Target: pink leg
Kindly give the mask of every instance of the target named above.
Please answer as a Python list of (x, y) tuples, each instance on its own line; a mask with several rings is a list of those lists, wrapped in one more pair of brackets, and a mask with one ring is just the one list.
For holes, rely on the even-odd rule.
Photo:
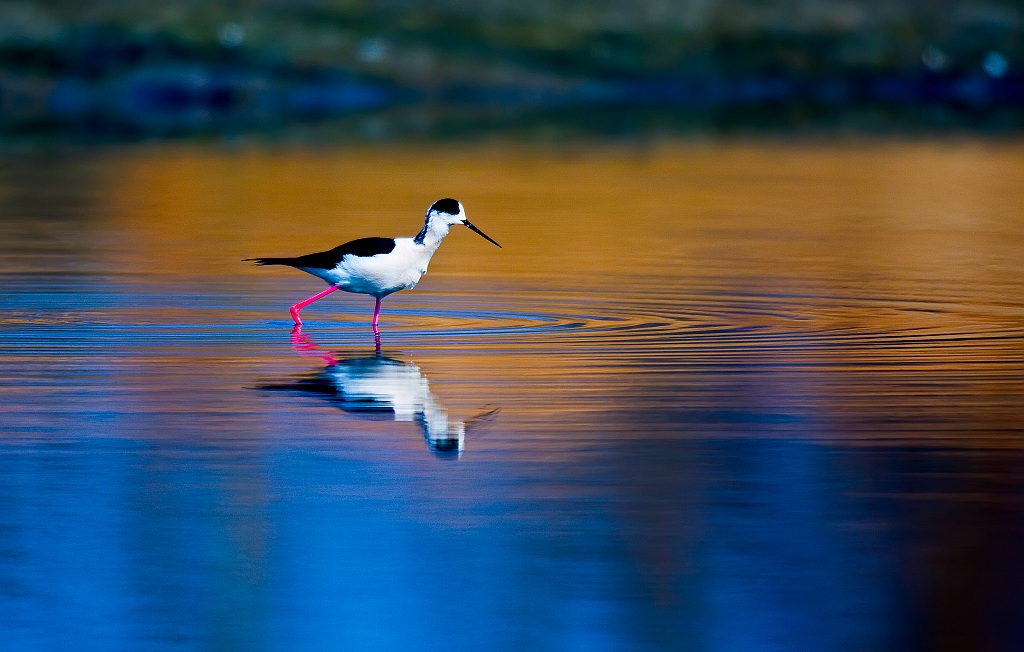
[(379, 353), (381, 349), (380, 336), (378, 324), (381, 305), (381, 299), (376, 297), (376, 305), (372, 323), (375, 339), (376, 350)]
[(299, 315), (299, 311), (310, 304), (339, 289), (338, 287), (332, 285), (327, 289), (308, 298), (292, 306), (290, 309), (291, 314), (296, 325), (301, 325), (302, 323)]

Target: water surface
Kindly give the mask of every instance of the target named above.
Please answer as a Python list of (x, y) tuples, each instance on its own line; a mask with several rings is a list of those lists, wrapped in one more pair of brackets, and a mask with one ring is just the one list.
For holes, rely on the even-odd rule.
[[(1024, 645), (1024, 217), (1024, 146), (965, 143), (666, 143), (640, 147), (568, 146), (556, 150), (490, 145), (361, 149), (172, 145), (7, 156), (0, 165), (0, 637), (21, 650), (91, 649), (1014, 650)], [(373, 356), (370, 298), (338, 293), (304, 310), (304, 330), (293, 333), (286, 307), (322, 288), (320, 281), (292, 270), (250, 268), (242, 257), (305, 254), (365, 235), (412, 235), (430, 202), (446, 195), (462, 200), (472, 221), (505, 246), (500, 251), (465, 229), (453, 229), (417, 289), (386, 298), (382, 318), (383, 357)]]

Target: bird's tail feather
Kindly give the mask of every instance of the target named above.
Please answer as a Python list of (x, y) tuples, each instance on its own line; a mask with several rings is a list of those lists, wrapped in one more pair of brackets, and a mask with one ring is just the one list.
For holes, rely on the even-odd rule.
[(295, 258), (277, 257), (259, 257), (257, 258), (243, 259), (243, 262), (254, 262), (254, 264), (259, 266), (272, 265), (295, 265)]

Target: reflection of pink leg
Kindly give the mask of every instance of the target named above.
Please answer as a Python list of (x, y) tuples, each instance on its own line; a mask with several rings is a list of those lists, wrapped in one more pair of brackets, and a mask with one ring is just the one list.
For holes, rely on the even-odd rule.
[(376, 350), (380, 353), (381, 347), (380, 336), (378, 324), (381, 305), (381, 299), (378, 297), (376, 301), (375, 311), (372, 323), (375, 339)]
[(310, 304), (339, 289), (338, 287), (332, 285), (331, 287), (315, 295), (292, 306), (290, 309), (291, 314), (296, 325), (301, 325), (302, 323), (299, 315), (299, 311)]
[(338, 362), (333, 353), (320, 350), (318, 346), (309, 335), (302, 333), (300, 324), (296, 324), (291, 331), (291, 337), (292, 349), (300, 355), (319, 358), (325, 362), (330, 366), (337, 364)]

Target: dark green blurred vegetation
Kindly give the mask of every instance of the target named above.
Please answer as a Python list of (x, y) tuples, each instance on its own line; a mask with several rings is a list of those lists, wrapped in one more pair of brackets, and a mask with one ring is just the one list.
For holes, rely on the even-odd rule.
[(0, 126), (19, 129), (67, 124), (124, 125), (139, 129), (208, 127), (227, 122), (245, 125), (426, 103), (545, 107), (640, 104), (678, 107), (811, 105), (843, 108), (871, 104), (1016, 107), (1024, 102), (1024, 4), (1005, 1), (944, 0), (823, 2), (819, 0), (690, 0), (584, 1), (444, 0), (437, 2), (342, 0), (183, 0), (157, 3), (126, 0), (0, 1)]
[(938, 48), (953, 68), (980, 67), (988, 52), (997, 51), (1016, 63), (1021, 61), (1024, 6), (1017, 2), (961, 0), (906, 1), (866, 0), (831, 2), (816, 0), (721, 1), (699, 0), (547, 0), (539, 3), (510, 0), (444, 0), (437, 2), (342, 0), (179, 0), (172, 2), (144, 2), (137, 0), (65, 0), (9, 1), (0, 3), (0, 44), (10, 65), (13, 53), (36, 53), (45, 65), (53, 54), (97, 40), (122, 39), (160, 50), (170, 44), (200, 53), (228, 45), (241, 48), (261, 58), (283, 60), (299, 65), (349, 67), (418, 83), (440, 79), (507, 80), (530, 74), (643, 75), (697, 70), (724, 73), (781, 70), (815, 72), (854, 68), (879, 70), (917, 68), (927, 47)]

